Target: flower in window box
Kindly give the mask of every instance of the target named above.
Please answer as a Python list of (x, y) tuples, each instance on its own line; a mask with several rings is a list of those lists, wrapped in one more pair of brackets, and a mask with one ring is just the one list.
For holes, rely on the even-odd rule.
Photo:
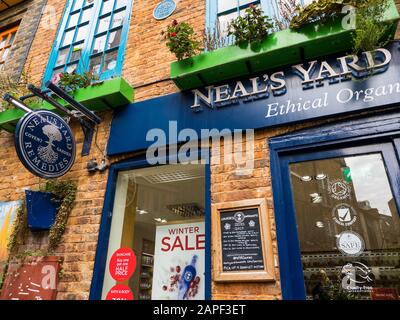
[(62, 77), (62, 73), (58, 73), (54, 74), (51, 80), (52, 83), (56, 85), (59, 83)]

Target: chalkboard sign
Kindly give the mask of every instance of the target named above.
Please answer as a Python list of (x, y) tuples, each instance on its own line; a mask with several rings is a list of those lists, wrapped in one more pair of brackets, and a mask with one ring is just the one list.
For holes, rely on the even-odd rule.
[(262, 248), (262, 242), (258, 208), (239, 211), (234, 211), (222, 212), (220, 215), (222, 254), (222, 267), (223, 271), (237, 271), (260, 270), (264, 270), (264, 262)]
[(271, 281), (275, 280), (274, 257), (267, 207), (265, 199), (250, 199), (240, 201), (230, 202), (212, 205), (212, 224), (213, 267), (214, 281)]

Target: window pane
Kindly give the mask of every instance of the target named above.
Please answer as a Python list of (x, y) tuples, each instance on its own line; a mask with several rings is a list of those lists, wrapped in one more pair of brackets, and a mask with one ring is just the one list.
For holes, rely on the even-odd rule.
[(259, 3), (259, 1), (249, 0), (239, 0), (239, 5), (241, 6), (252, 3), (254, 4)]
[(71, 30), (69, 31), (64, 34), (64, 38), (61, 45), (62, 47), (68, 45), (70, 45), (72, 43), (75, 32), (75, 30)]
[(93, 16), (94, 11), (93, 10), (93, 6), (92, 6), (88, 8), (84, 10), (83, 9), (82, 16), (80, 23), (83, 23), (89, 21)]
[(102, 299), (106, 298), (108, 292), (117, 282), (110, 276), (109, 263), (114, 252), (120, 248), (129, 248), (136, 254), (137, 268), (126, 282), (132, 291), (135, 299), (142, 300), (200, 300), (205, 298), (205, 230), (204, 225), (205, 199), (205, 169), (203, 165), (185, 165), (179, 164), (162, 166), (122, 172), (118, 175), (109, 241), (106, 268), (104, 275)]
[(114, 70), (117, 64), (117, 60), (118, 50), (117, 50), (110, 52), (105, 55), (103, 69), (102, 71), (110, 71)]
[(126, 13), (126, 11), (120, 11), (122, 12), (115, 13), (113, 17), (112, 27), (110, 28), (114, 28), (122, 25), (124, 21)]
[(97, 34), (101, 33), (108, 30), (109, 28), (110, 20), (110, 16), (107, 16), (106, 18), (100, 19), (97, 31)]
[(218, 0), (218, 11), (219, 13), (225, 11), (232, 9), (236, 7), (237, 7), (237, 0)]
[(228, 27), (230, 22), (238, 16), (238, 12), (234, 12), (229, 14), (219, 16), (218, 18), (220, 27), (221, 34), (222, 36), (226, 36), (228, 32)]
[(73, 5), (73, 10), (76, 10), (82, 8), (84, 1), (85, 0), (75, 0), (74, 7)]
[(58, 56), (55, 66), (58, 67), (56, 66), (64, 65), (66, 62), (69, 51), (69, 46), (68, 48), (60, 50)]
[(70, 16), (69, 21), (67, 27), (68, 28), (73, 27), (77, 25), (80, 13), (79, 12)]
[(73, 64), (68, 66), (67, 67), (66, 72), (69, 73), (76, 72), (77, 70), (78, 64)]
[(127, 4), (127, 0), (115, 0), (117, 1), (116, 6), (115, 10), (116, 9), (118, 9), (126, 6)]
[(70, 59), (71, 63), (73, 61), (79, 60), (82, 54), (82, 50), (83, 44), (79, 44), (81, 45), (74, 46), (72, 49), (72, 51)]
[(82, 26), (78, 28), (77, 34), (75, 42), (78, 42), (87, 39), (89, 35), (89, 24)]
[(114, 0), (108, 0), (103, 2), (103, 7), (101, 13), (101, 15), (103, 15), (112, 11), (114, 2), (112, 1)]
[(109, 36), (107, 48), (109, 49), (115, 47), (119, 46), (121, 37), (122, 29), (118, 29), (117, 31), (111, 32)]
[(327, 294), (340, 293), (332, 299), (371, 299), (371, 295), (376, 289), (393, 288), (400, 290), (400, 219), (388, 178), (382, 154), (373, 154), (313, 161), (291, 164), (290, 169), (298, 232), (301, 250), (304, 278), (308, 299), (325, 299)]
[(90, 60), (90, 65), (89, 70), (94, 74), (100, 74), (101, 69), (100, 71), (101, 66), (102, 56), (100, 55), (101, 56), (92, 57)]
[(97, 37), (95, 40), (92, 53), (94, 54), (97, 53), (104, 51), (107, 35), (102, 35), (104, 36)]
[(60, 67), (62, 68), (57, 68), (53, 70), (52, 76), (51, 79), (54, 79), (54, 76), (64, 72), (64, 67)]

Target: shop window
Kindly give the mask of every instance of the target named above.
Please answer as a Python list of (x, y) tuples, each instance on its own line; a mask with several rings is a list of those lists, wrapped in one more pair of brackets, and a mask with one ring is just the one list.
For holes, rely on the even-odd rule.
[(44, 78), (45, 81), (52, 79), (55, 74), (66, 72), (76, 72), (81, 74), (89, 71), (98, 76), (101, 81), (121, 74), (123, 59), (129, 26), (130, 17), (133, 0), (72, 0), (67, 5), (61, 25), (58, 33)]
[(326, 299), (330, 297), (334, 299), (374, 299), (376, 295), (396, 296), (400, 289), (400, 219), (390, 185), (384, 160), (380, 152), (371, 154), (310, 161), (291, 164), (290, 169), (292, 189), (293, 194), (307, 299)]
[(15, 27), (9, 28), (1, 32), (0, 33), (0, 71), (4, 69), (6, 65), (7, 61), (7, 57), (8, 58), (10, 54), (11, 48), (15, 39), (16, 34), (18, 29), (18, 26), (13, 26)]
[[(106, 299), (114, 286), (122, 284), (128, 286), (132, 292), (135, 300), (165, 299), (172, 300), (201, 300), (205, 298), (205, 245), (206, 238), (205, 231), (205, 165), (179, 164), (123, 171), (119, 172), (118, 176), (114, 201), (106, 264), (102, 292), (102, 299)], [(122, 248), (130, 248), (136, 255), (136, 268), (130, 277), (116, 282), (110, 262), (115, 252)]]
[(304, 6), (310, 4), (313, 0), (207, 0), (206, 26), (209, 33), (223, 39), (220, 43), (224, 45), (230, 45), (234, 43), (234, 39), (232, 36), (228, 37), (228, 26), (231, 21), (239, 16), (244, 14), (245, 11), (251, 4), (259, 7), (263, 10), (264, 14), (275, 20), (281, 20), (281, 7), (294, 4)]

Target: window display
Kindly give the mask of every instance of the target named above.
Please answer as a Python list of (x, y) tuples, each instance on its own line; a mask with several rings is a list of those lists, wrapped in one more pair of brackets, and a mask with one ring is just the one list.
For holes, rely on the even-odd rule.
[[(147, 168), (121, 172), (118, 177), (112, 220), (102, 298), (106, 298), (111, 289), (118, 285), (125, 285), (132, 291), (133, 299), (144, 300), (158, 300), (162, 299), (177, 300), (204, 300), (205, 288), (205, 227), (204, 223), (205, 207), (205, 165), (180, 164)], [(130, 248), (134, 253), (137, 261), (133, 275), (124, 281), (117, 281), (112, 277), (110, 263), (115, 252), (121, 252), (121, 248)], [(125, 265), (122, 260), (121, 269)]]

